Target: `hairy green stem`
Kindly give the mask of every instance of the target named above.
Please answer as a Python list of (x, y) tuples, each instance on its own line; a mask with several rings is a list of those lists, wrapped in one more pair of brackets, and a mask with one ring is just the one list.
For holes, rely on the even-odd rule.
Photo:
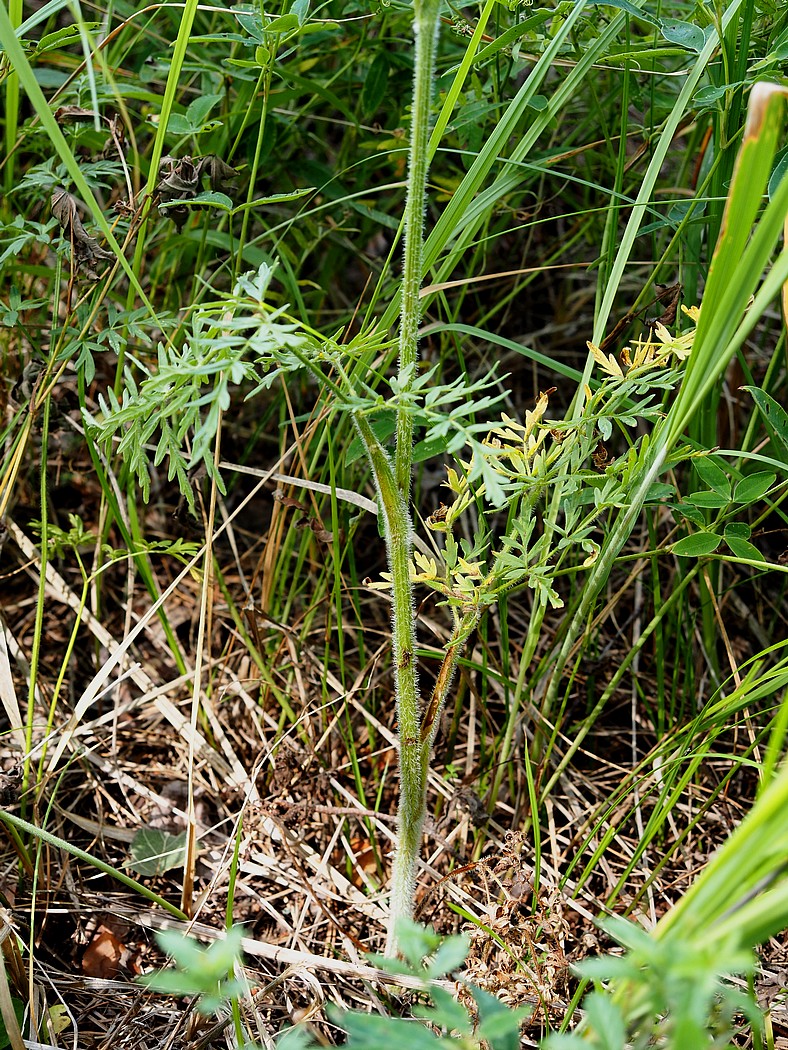
[(426, 807), (426, 767), (423, 757), (420, 704), (415, 648), (416, 641), (415, 618), (410, 571), (412, 526), (408, 503), (397, 483), (391, 459), (376, 437), (367, 419), (361, 415), (354, 415), (354, 423), (367, 451), (381, 503), (389, 568), (392, 579), (392, 655), (394, 667), (399, 743), (400, 791), (398, 813), (398, 837), (392, 876), (389, 934), (387, 948), (389, 954), (396, 954), (395, 924), (400, 918), (412, 916), (416, 868)]
[[(416, 639), (415, 615), (410, 568), (412, 549), (412, 524), (409, 504), (413, 458), (413, 420), (406, 404), (397, 411), (396, 447), (393, 462), (362, 415), (354, 416), (356, 428), (367, 450), (381, 503), (389, 567), (392, 579), (392, 645), (398, 725), (400, 789), (398, 812), (398, 837), (392, 874), (387, 955), (397, 953), (396, 926), (401, 919), (412, 917), (418, 857), (426, 809), (426, 789), (430, 750), (437, 719), (433, 719), (423, 736), (415, 649)], [(430, 104), (439, 26), (440, 0), (414, 0), (414, 73), (408, 182), (404, 216), (404, 251), (399, 339), (398, 381), (403, 394), (411, 388), (416, 374), (420, 312), (419, 297), (423, 264), (423, 234), (429, 154)]]
[(463, 617), (457, 625), (446, 648), (445, 655), (429, 702), (420, 721), (419, 736), (404, 736), (400, 726), (400, 798), (397, 847), (392, 876), (387, 954), (394, 955), (397, 950), (397, 922), (403, 918), (412, 918), (413, 913), (417, 867), (423, 826), (426, 813), (426, 791), (431, 751), (440, 722), (440, 717), (456, 673), (457, 667), (468, 637), (478, 624), (480, 613), (476, 609)]
[[(406, 390), (415, 378), (420, 310), (419, 293), (422, 279), (424, 222), (429, 155), (430, 113), (433, 77), (438, 39), (440, 0), (416, 0), (414, 7), (414, 36), (415, 40), (413, 97), (411, 111), (411, 132), (407, 194), (404, 213), (404, 249), (399, 338), (399, 376), (406, 379)], [(397, 413), (397, 437), (395, 461), (396, 479), (401, 491), (407, 496), (410, 492), (412, 465), (413, 420), (407, 409)]]

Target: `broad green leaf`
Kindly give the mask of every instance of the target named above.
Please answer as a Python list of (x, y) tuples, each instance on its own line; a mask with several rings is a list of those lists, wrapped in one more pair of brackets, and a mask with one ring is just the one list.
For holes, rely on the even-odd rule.
[(258, 10), (250, 4), (238, 4), (231, 8), (231, 12), (242, 27), (250, 36), (261, 44), (265, 42), (264, 29), (261, 16)]
[(687, 521), (700, 527), (704, 525), (706, 520), (702, 510), (689, 503), (682, 502), (671, 506), (675, 518), (678, 522)]
[(295, 200), (315, 192), (315, 187), (307, 187), (287, 193), (274, 194), (259, 198), (238, 206), (233, 209), (233, 215), (237, 214), (247, 210), (270, 204), (290, 201)]
[(154, 893), (145, 885), (131, 878), (102, 860), (83, 850), (66, 840), (30, 823), (11, 813), (0, 809), (0, 821), (14, 827), (34, 839), (38, 839), (72, 855), (103, 872), (154, 903), (180, 920), (187, 921), (187, 915), (168, 900)]
[(666, 40), (699, 54), (703, 49), (709, 37), (708, 32), (693, 24), (675, 19), (662, 19), (661, 24), (661, 31)]
[(520, 1008), (516, 1009), (505, 1007), (502, 1011), (487, 1018), (477, 1030), (476, 1035), (490, 1046), (491, 1050), (519, 1050), (520, 1044), (520, 1024), (528, 1018), (532, 1011), (528, 1008)]
[(731, 486), (729, 478), (723, 469), (711, 458), (703, 456), (691, 460), (699, 476), (710, 489), (724, 497), (726, 503), (731, 497)]
[(197, 205), (203, 205), (218, 208), (225, 211), (233, 211), (233, 202), (226, 194), (215, 191), (205, 191), (187, 200), (179, 200), (162, 202), (157, 206), (161, 210), (166, 210), (167, 208)]
[(756, 405), (762, 414), (769, 429), (780, 444), (783, 453), (788, 459), (788, 413), (766, 392), (755, 386), (744, 386), (743, 389), (750, 393)]
[(294, 0), (289, 11), (297, 17), (299, 24), (303, 26), (309, 12), (310, 0)]
[(612, 1000), (610, 996), (600, 992), (594, 992), (585, 999), (583, 1005), (588, 1025), (598, 1038), (595, 1040), (598, 1050), (621, 1050), (626, 1044), (626, 1026), (620, 1005)]
[(728, 85), (725, 85), (717, 87), (708, 85), (698, 89), (694, 96), (693, 100), (698, 107), (702, 106), (707, 107), (719, 101), (724, 98), (729, 89)]
[[(180, 136), (186, 136), (191, 134), (196, 130), (194, 125), (189, 121), (187, 117), (181, 114), (174, 113), (170, 117), (167, 128), (167, 133), (171, 135)], [(157, 122), (152, 119), (148, 122), (157, 127)]]
[(702, 490), (690, 494), (684, 498), (684, 502), (705, 509), (716, 509), (724, 507), (728, 505), (730, 497), (726, 498), (713, 491)]
[(434, 1006), (414, 1006), (412, 1015), (450, 1032), (457, 1032), (463, 1035), (470, 1035), (472, 1030), (471, 1021), (467, 1010), (447, 991), (439, 986), (435, 986), (430, 989), (430, 993)]
[(598, 983), (629, 978), (636, 976), (638, 967), (626, 956), (614, 956), (606, 955), (582, 960), (574, 968), (581, 977), (592, 980)]
[(778, 154), (768, 185), (768, 195), (771, 200), (774, 197), (781, 182), (788, 172), (788, 146)]
[(651, 954), (653, 947), (651, 935), (636, 923), (617, 915), (613, 915), (603, 918), (599, 923), (600, 927), (620, 945), (632, 951), (642, 951), (647, 955)]
[[(49, 51), (72, 46), (81, 40), (80, 25), (72, 25), (43, 36), (35, 46), (35, 53), (39, 55)], [(101, 22), (87, 22), (82, 24), (88, 33), (94, 33), (101, 28)]]
[(645, 502), (652, 502), (664, 500), (675, 496), (675, 486), (664, 482), (656, 482), (649, 487), (646, 497)]
[[(21, 1030), (25, 1013), (25, 1004), (16, 998), (12, 998), (11, 1000), (15, 1014)], [(0, 1018), (0, 1050), (2, 1050), (11, 1045), (11, 1038), (7, 1032), (4, 1022)]]
[(735, 536), (725, 533), (725, 542), (735, 556), (746, 560), (765, 561), (764, 556), (753, 544), (746, 540)]
[(190, 206), (195, 205), (205, 205), (217, 208), (226, 211), (232, 211), (233, 207), (233, 203), (230, 197), (222, 192), (214, 191), (204, 191), (187, 201), (178, 203), (185, 203)]
[(139, 983), (150, 989), (174, 995), (198, 995), (200, 999), (197, 1008), (203, 1015), (207, 1015), (225, 1007), (229, 1001), (239, 997), (244, 991), (243, 983), (231, 976), (240, 958), (243, 930), (240, 925), (226, 931), (225, 936), (205, 948), (192, 937), (173, 930), (166, 930), (156, 934), (159, 945), (176, 961), (176, 968), (159, 971), (139, 978)]
[(309, 1029), (304, 1025), (298, 1025), (288, 1029), (277, 1038), (276, 1045), (276, 1050), (312, 1050), (318, 1045)]
[(489, 992), (474, 985), (470, 985), (470, 990), (477, 1004), (480, 1024), (477, 1034), (490, 1043), (492, 1050), (518, 1050), (520, 1044), (519, 1033), (519, 1025), (532, 1011), (528, 1008), (513, 1010)]
[(367, 953), (366, 958), (369, 964), (391, 974), (413, 976), (420, 971), (408, 963), (400, 959), (381, 955), (377, 953)]
[(186, 832), (175, 835), (155, 828), (143, 828), (135, 835), (130, 847), (130, 867), (139, 874), (146, 876), (155, 876), (184, 864), (186, 855)]
[(397, 942), (401, 953), (412, 966), (418, 967), (426, 957), (432, 955), (440, 946), (442, 939), (431, 927), (424, 927), (410, 920), (403, 919), (398, 922), (396, 932)]
[(201, 988), (196, 985), (192, 976), (179, 970), (171, 969), (156, 972), (142, 976), (139, 980), (143, 986), (159, 993), (177, 996), (189, 996), (199, 994)]
[(48, 1025), (51, 1031), (55, 1034), (59, 1034), (68, 1029), (72, 1022), (71, 1018), (67, 1009), (63, 1004), (54, 1004), (47, 1010), (48, 1021)]
[(375, 1014), (371, 1015), (333, 1010), (329, 1012), (333, 1020), (343, 1028), (348, 1036), (347, 1046), (352, 1050), (383, 1050), (383, 1048), (404, 1048), (404, 1050), (433, 1050), (441, 1044), (442, 1040), (417, 1021), (411, 1021)]
[(750, 525), (744, 522), (729, 522), (724, 529), (724, 535), (726, 540), (731, 536), (742, 539), (749, 539), (752, 531)]
[(776, 473), (763, 471), (744, 476), (737, 484), (733, 496), (735, 502), (748, 505), (760, 500), (776, 481)]
[(267, 34), (276, 34), (288, 32), (299, 27), (299, 19), (297, 14), (289, 13), (273, 19), (273, 20), (265, 25), (265, 30)]
[(186, 117), (192, 124), (198, 127), (204, 125), (209, 113), (224, 96), (220, 94), (210, 94), (197, 97), (188, 107), (186, 111)]
[(706, 532), (699, 532), (690, 536), (684, 537), (672, 546), (671, 550), (673, 554), (684, 557), (700, 557), (708, 555), (714, 552), (722, 541), (722, 535)]

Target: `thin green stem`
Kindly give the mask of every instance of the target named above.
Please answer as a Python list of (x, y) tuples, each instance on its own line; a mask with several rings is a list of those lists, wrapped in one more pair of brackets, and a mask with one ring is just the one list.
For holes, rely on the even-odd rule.
[(493, 806), (499, 794), (501, 786), (512, 752), (512, 748), (517, 722), (521, 712), (523, 695), (528, 671), (537, 648), (547, 607), (544, 599), (538, 597), (534, 602), (526, 638), (521, 656), (517, 680), (512, 694), (503, 737), (497, 761), (497, 766), (489, 796), (491, 806)]
[[(262, 88), (262, 107), (259, 121), (253, 161), (247, 194), (246, 204), (250, 205), (254, 199), (257, 185), (257, 179), (264, 140), (267, 120), (272, 72), (273, 56), (261, 71), (258, 81), (258, 89)], [(235, 258), (242, 264), (244, 251), (247, 242), (249, 222), (252, 216), (252, 209), (248, 206), (243, 213), (242, 226)], [(274, 48), (272, 55), (276, 53)]]
[(40, 513), (41, 559), (33, 641), (31, 656), (28, 701), (25, 732), (25, 754), (22, 781), (22, 815), (26, 816), (26, 794), (30, 787), (31, 757), (36, 705), (36, 692), (43, 634), (43, 624), (45, 601), (48, 552), (47, 529), (48, 520), (47, 463), (48, 435), (50, 415), (51, 398), (48, 394), (44, 400), (41, 439), (40, 486)]
[[(47, 744), (53, 728), (60, 692), (68, 670), (71, 665), (71, 660), (82, 623), (82, 615), (89, 596), (90, 580), (78, 552), (75, 552), (83, 582), (83, 586), (75, 619), (51, 698), (45, 730), (45, 734), (38, 763), (38, 770), (36, 783), (40, 788), (44, 782), (45, 761), (47, 753)], [(45, 555), (45, 538), (42, 536), (42, 560)], [(45, 580), (47, 574), (42, 571), (41, 578)]]
[(0, 820), (8, 827), (21, 831), (54, 847), (65, 851), (71, 855), (103, 872), (179, 919), (188, 922), (188, 917), (178, 908), (145, 886), (93, 855), (75, 846), (63, 839), (21, 818), (4, 811), (0, 811)]
[[(138, 232), (132, 266), (133, 280), (127, 295), (126, 308), (129, 312), (133, 307), (134, 292), (139, 289), (139, 281), (145, 256), (147, 227), (150, 216), (150, 205), (159, 177), (159, 170), (170, 116), (172, 112), (177, 91), (181, 83), (181, 74), (198, 6), (198, 0), (185, 0), (183, 13), (181, 17), (178, 34), (174, 47), (160, 112), (157, 133), (154, 139), (148, 177), (144, 192), (145, 202), (143, 216)], [(121, 392), (126, 348), (125, 334), (120, 345), (116, 370), (115, 388), (116, 394)]]
[[(549, 717), (558, 693), (564, 670), (578, 639), (586, 627), (587, 620), (599, 593), (609, 575), (615, 560), (631, 534), (634, 523), (641, 511), (650, 487), (661, 471), (667, 452), (664, 444), (656, 444), (649, 464), (644, 467), (643, 474), (629, 506), (619, 516), (591, 573), (582, 590), (580, 599), (568, 621), (568, 628), (554, 662), (551, 677), (547, 686), (541, 708), (542, 722)], [(533, 752), (535, 763), (539, 762), (543, 740), (541, 730), (537, 729), (534, 738)]]
[[(18, 73), (9, 64), (9, 68), (5, 81), (5, 101), (6, 105), (5, 136), (6, 155), (9, 159), (13, 155), (18, 129), (20, 90)], [(8, 12), (11, 25), (15, 29), (21, 24), (23, 15), (23, 5), (22, 0), (9, 0), (8, 7)], [(6, 195), (12, 190), (14, 183), (14, 163), (7, 163), (5, 171), (4, 187)]]

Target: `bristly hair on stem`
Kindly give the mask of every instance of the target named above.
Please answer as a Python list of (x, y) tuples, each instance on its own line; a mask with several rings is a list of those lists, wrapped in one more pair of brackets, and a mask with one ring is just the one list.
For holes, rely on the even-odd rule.
[[(415, 376), (418, 348), (418, 332), (420, 317), (420, 289), (423, 275), (422, 270), (427, 179), (429, 164), (429, 143), (431, 104), (440, 19), (440, 0), (417, 0), (414, 4), (414, 74), (407, 193), (404, 214), (404, 251), (399, 334), (399, 377), (409, 376), (411, 383)], [(412, 465), (413, 419), (407, 412), (399, 411), (397, 419), (397, 436), (395, 462), (397, 483), (404, 494), (410, 493)]]
[[(395, 665), (396, 697), (399, 738), (400, 795), (398, 811), (398, 838), (392, 874), (387, 955), (397, 954), (396, 926), (402, 918), (412, 918), (416, 868), (426, 807), (426, 778), (431, 739), (422, 740), (420, 703), (415, 648), (415, 621), (410, 574), (412, 535), (409, 503), (413, 460), (413, 418), (402, 408), (397, 413), (396, 450), (392, 480), (397, 493), (386, 494), (380, 487), (380, 472), (375, 470), (385, 518), (389, 565), (392, 577), (393, 609), (393, 657)], [(399, 341), (398, 380), (406, 392), (416, 377), (420, 312), (419, 294), (422, 278), (423, 242), (428, 167), (431, 100), (439, 26), (440, 0), (414, 0), (414, 73), (408, 182), (404, 218), (404, 253)], [(391, 521), (388, 509), (401, 516), (398, 522)]]

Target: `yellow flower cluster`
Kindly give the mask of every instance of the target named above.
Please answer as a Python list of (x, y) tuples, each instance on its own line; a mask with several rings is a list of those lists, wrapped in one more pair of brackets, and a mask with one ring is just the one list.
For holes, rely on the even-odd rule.
[[(681, 363), (690, 355), (695, 334), (694, 328), (680, 335), (672, 335), (661, 323), (657, 322), (647, 338), (635, 341), (632, 347), (626, 347), (621, 351), (620, 358), (621, 363), (611, 354), (606, 355), (602, 350), (591, 342), (587, 343), (588, 348), (600, 368), (610, 376), (617, 378), (635, 378), (652, 369), (671, 363), (671, 358)], [(696, 324), (699, 314), (699, 307), (682, 307), (682, 312)]]

